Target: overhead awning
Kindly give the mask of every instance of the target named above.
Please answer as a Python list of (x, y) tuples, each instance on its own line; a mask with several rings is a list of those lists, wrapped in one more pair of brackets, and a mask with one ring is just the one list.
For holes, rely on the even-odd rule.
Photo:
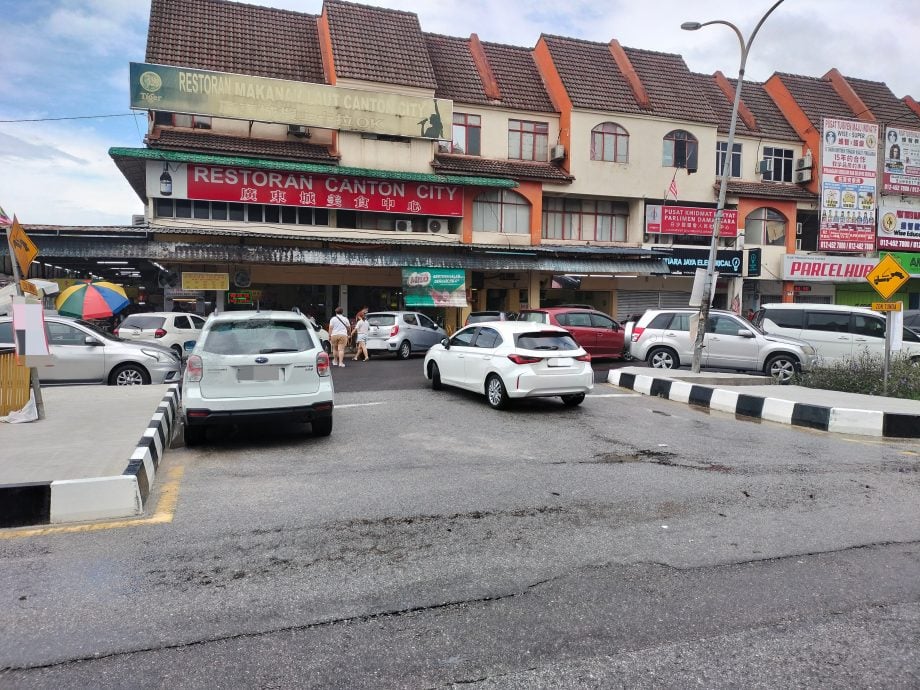
[(146, 164), (148, 160), (209, 165), (218, 165), (279, 171), (312, 173), (438, 184), (500, 188), (513, 188), (519, 185), (512, 179), (455, 175), (449, 175), (360, 168), (240, 156), (229, 156), (147, 148), (126, 148), (114, 147), (109, 149), (109, 154), (140, 198), (146, 203)]

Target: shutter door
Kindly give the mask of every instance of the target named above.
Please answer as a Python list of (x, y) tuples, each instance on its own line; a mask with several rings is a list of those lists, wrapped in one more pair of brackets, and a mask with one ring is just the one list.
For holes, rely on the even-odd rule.
[(621, 321), (631, 314), (638, 313), (644, 313), (647, 309), (668, 308), (687, 308), (691, 296), (689, 292), (632, 291), (619, 290), (617, 294), (617, 319)]

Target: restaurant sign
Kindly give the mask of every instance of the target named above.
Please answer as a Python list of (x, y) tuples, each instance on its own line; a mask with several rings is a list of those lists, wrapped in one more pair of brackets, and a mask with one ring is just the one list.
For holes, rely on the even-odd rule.
[(430, 139), (449, 139), (453, 112), (451, 100), (338, 87), (329, 85), (162, 65), (131, 62), (130, 67), (130, 107), (134, 109), (162, 111), (341, 130)]
[(850, 282), (863, 282), (877, 263), (877, 259), (868, 258), (794, 254), (784, 256), (783, 275), (783, 280), (802, 282), (829, 282), (833, 283)]
[[(653, 234), (692, 235), (711, 236), (716, 209), (695, 207), (650, 205), (646, 209), (646, 234)], [(738, 210), (724, 210), (722, 217), (719, 233), (721, 237), (736, 237), (738, 233)]]
[[(374, 212), (417, 214), (446, 217), (461, 217), (463, 213), (463, 189), (456, 185), (319, 174), (192, 164), (176, 164), (147, 161), (147, 191), (149, 196), (199, 200), (341, 209)], [(161, 179), (165, 173), (169, 175), (169, 184), (165, 185)]]

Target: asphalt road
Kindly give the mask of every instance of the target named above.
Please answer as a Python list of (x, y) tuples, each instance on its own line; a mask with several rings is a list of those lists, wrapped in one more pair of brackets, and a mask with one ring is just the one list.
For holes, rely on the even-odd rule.
[(729, 417), (600, 385), (579, 409), (566, 409), (556, 400), (529, 401), (499, 413), (468, 392), (428, 390), (420, 380), (421, 360), (381, 361), (336, 368), (335, 430), (329, 439), (312, 439), (305, 428), (262, 428), (215, 436), (205, 447), (169, 451), (150, 511), (178, 492), (174, 518), (166, 523), (96, 525), (93, 530), (10, 538), (11, 530), (0, 534), (0, 670), (0, 687), (480, 687), (484, 688), (735, 687), (918, 687), (920, 682), (920, 458), (915, 443), (845, 437)]

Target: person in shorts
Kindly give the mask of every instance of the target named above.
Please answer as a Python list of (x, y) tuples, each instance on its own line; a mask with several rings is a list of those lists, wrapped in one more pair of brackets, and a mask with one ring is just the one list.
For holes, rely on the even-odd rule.
[(349, 320), (343, 314), (343, 308), (340, 306), (335, 309), (335, 313), (330, 321), (328, 329), (330, 336), (330, 341), (333, 353), (333, 366), (337, 366), (344, 367), (345, 348), (348, 340), (351, 327)]
[(356, 316), (356, 322), (352, 332), (355, 337), (355, 352), (354, 361), (358, 361), (363, 356), (364, 361), (369, 361), (369, 355), (366, 344), (367, 342), (369, 326), (366, 317), (366, 308), (358, 312)]

